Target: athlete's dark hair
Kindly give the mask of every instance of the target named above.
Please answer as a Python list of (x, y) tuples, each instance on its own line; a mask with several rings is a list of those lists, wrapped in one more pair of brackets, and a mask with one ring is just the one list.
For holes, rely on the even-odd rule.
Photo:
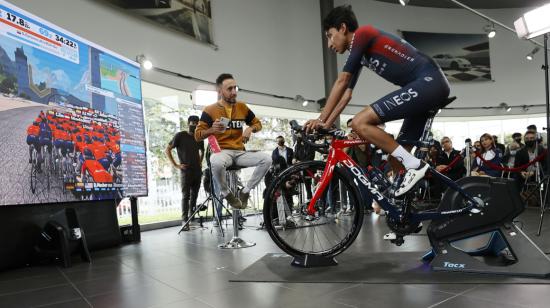
[(346, 24), (349, 31), (354, 32), (358, 28), (358, 24), (357, 19), (350, 5), (343, 5), (335, 8), (330, 11), (323, 21), (323, 30), (327, 31), (331, 28), (336, 28), (338, 31), (340, 28), (342, 23)]
[(192, 122), (198, 122), (200, 120), (198, 116), (196, 115), (190, 115), (188, 118), (188, 122), (194, 121)]
[(222, 85), (223, 81), (227, 79), (234, 79), (234, 78), (231, 74), (227, 73), (223, 73), (219, 75), (216, 80), (216, 84), (218, 87)]

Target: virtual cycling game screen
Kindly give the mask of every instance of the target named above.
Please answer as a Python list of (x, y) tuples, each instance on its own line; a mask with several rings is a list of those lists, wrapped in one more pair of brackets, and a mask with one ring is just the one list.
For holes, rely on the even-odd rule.
[(147, 180), (145, 135), (141, 92), (140, 69), (138, 64), (81, 38), (24, 11), (4, 1), (0, 0), (0, 205), (32, 204), (89, 200), (113, 199), (129, 196), (147, 196)]

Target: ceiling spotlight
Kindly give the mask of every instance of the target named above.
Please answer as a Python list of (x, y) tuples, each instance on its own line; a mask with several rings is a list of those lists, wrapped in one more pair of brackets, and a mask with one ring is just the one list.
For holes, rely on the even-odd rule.
[(309, 103), (309, 101), (308, 100), (304, 100), (304, 102), (302, 104), (303, 107), (306, 107)]
[(512, 109), (512, 107), (503, 102), (503, 104), (502, 102), (499, 106), (504, 110), (507, 112), (510, 112)]
[(153, 64), (152, 63), (146, 56), (142, 55), (138, 55), (136, 58), (136, 60), (145, 70), (149, 70), (153, 68)]
[(534, 54), (538, 52), (540, 49), (537, 45), (530, 53), (526, 55), (526, 59), (530, 61), (532, 61), (534, 58)]
[(399, 2), (402, 6), (406, 6), (409, 2), (409, 0), (399, 0)]
[(487, 34), (488, 38), (492, 38), (496, 36), (496, 31), (494, 25), (495, 24), (491, 24), (484, 27), (484, 30)]

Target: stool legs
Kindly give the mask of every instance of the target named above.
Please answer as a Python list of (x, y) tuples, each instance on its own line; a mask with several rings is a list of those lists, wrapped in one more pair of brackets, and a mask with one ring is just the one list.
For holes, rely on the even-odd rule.
[(218, 245), (219, 248), (224, 249), (235, 249), (251, 247), (256, 245), (256, 243), (254, 242), (248, 242), (240, 238), (239, 237), (239, 224), (240, 210), (235, 209), (232, 211), (233, 225), (233, 235), (232, 239), (228, 242), (227, 243)]

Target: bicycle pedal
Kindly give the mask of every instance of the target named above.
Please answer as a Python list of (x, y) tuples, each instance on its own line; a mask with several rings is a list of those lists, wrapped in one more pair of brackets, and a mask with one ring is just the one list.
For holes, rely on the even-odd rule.
[(402, 246), (400, 245), (404, 244), (404, 238), (400, 236), (399, 235), (396, 239), (392, 240), (389, 241), (397, 246)]

